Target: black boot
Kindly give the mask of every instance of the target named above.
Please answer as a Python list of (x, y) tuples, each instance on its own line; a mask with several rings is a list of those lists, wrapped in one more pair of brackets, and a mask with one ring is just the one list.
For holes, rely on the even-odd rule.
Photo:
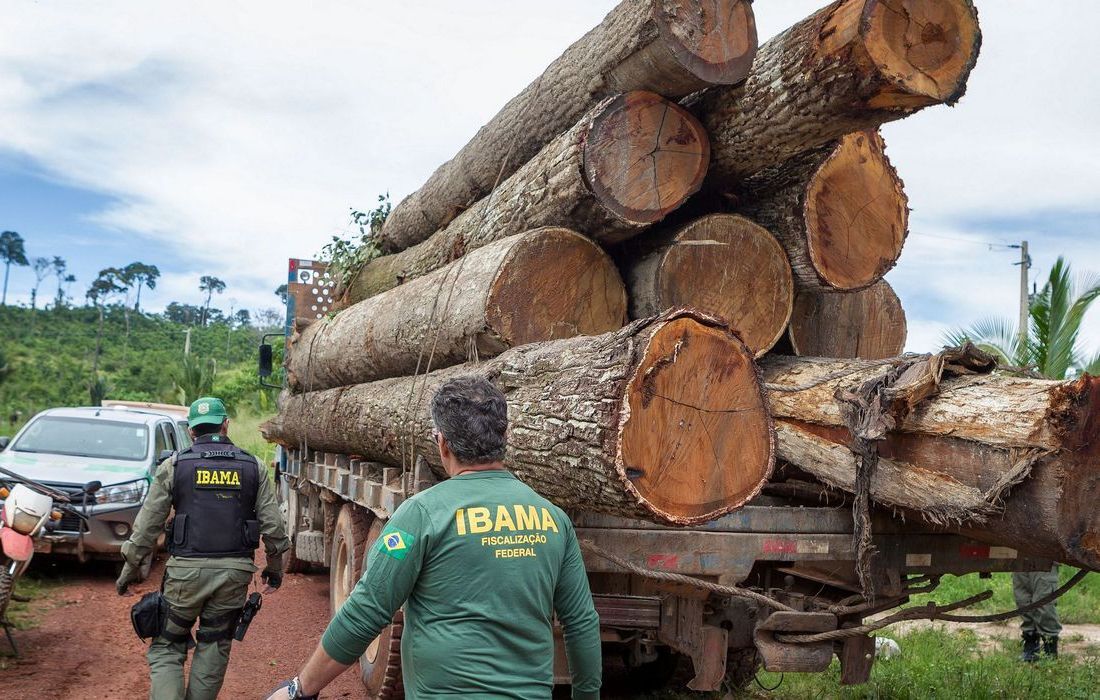
[(1037, 661), (1039, 656), (1041, 638), (1038, 633), (1028, 632), (1030, 633), (1023, 633), (1023, 649), (1019, 659), (1025, 662), (1032, 663)]
[(1058, 656), (1058, 646), (1059, 636), (1048, 636), (1043, 638), (1043, 654), (1052, 659), (1056, 659)]

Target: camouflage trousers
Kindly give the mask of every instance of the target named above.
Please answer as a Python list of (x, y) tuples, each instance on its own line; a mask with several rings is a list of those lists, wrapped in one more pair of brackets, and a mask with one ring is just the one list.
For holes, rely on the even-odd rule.
[[(1013, 591), (1017, 607), (1025, 606), (1050, 594), (1059, 587), (1058, 564), (1049, 571), (1031, 572), (1013, 572)], [(1045, 637), (1057, 637), (1062, 629), (1054, 601), (1035, 610), (1024, 613), (1021, 617), (1020, 627), (1023, 634), (1035, 633)]]
[[(245, 602), (252, 573), (236, 569), (168, 567), (163, 593), (169, 604), (170, 613), (164, 634), (154, 640), (147, 653), (151, 677), (150, 699), (155, 700), (213, 700), (217, 697), (228, 665), (233, 634), (240, 611)], [(197, 619), (198, 625), (194, 638), (194, 652), (186, 687), (184, 679), (184, 667), (189, 649), (192, 645), (191, 629)]]

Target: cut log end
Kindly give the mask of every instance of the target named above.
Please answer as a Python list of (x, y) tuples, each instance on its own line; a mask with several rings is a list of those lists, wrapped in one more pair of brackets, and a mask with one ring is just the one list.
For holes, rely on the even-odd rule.
[(1070, 452), (1069, 458), (1063, 461), (1063, 497), (1059, 505), (1059, 532), (1064, 546), (1083, 564), (1100, 572), (1100, 378), (1087, 374), (1076, 380), (1061, 386), (1051, 403), (1053, 425), (1057, 431), (1066, 433), (1067, 448)]
[(680, 106), (653, 93), (634, 91), (619, 96), (596, 118), (586, 138), (583, 157), (586, 181), (603, 206), (626, 221), (639, 224), (653, 224), (678, 207), (701, 186), (709, 161), (709, 140), (702, 125)]
[(898, 298), (887, 282), (881, 281), (869, 288), (851, 293), (821, 293), (805, 290), (797, 294), (794, 302), (789, 329), (790, 342), (796, 354), (804, 356), (840, 358), (883, 359), (901, 354), (907, 337), (907, 326), (904, 311)]
[(690, 73), (706, 83), (717, 85), (732, 85), (742, 82), (746, 77), (757, 50), (758, 42), (754, 16), (749, 0), (663, 0), (654, 7), (654, 16), (663, 40), (677, 62)]
[(678, 232), (657, 270), (657, 296), (661, 308), (678, 307), (693, 307), (727, 320), (757, 357), (767, 352), (783, 334), (791, 314), (794, 293), (790, 267), (783, 249), (769, 232), (745, 217), (727, 214), (717, 214), (703, 217), (692, 222)]
[(526, 234), (510, 251), (490, 289), (486, 306), (486, 319), (489, 330), (510, 347), (536, 342), (583, 335), (597, 335), (620, 328), (626, 320), (626, 293), (617, 269), (607, 254), (591, 240), (565, 228), (547, 227)]
[(877, 0), (866, 4), (861, 24), (865, 48), (881, 73), (895, 87), (876, 97), (874, 106), (908, 108), (941, 102), (952, 103), (962, 96), (968, 76), (976, 61), (980, 43), (980, 33), (976, 11), (970, 0)]
[(620, 432), (619, 470), (625, 484), (659, 520), (680, 525), (700, 524), (736, 509), (752, 498), (769, 478), (774, 464), (774, 438), (772, 426), (751, 351), (731, 332), (722, 327), (704, 325), (689, 317), (672, 318), (651, 336), (625, 397)]
[(908, 206), (902, 183), (886, 156), (882, 138), (875, 131), (862, 131), (844, 136), (812, 177), (806, 193), (804, 214), (807, 225), (807, 248), (816, 273), (827, 286), (846, 291), (864, 288), (878, 280), (895, 264), (901, 253), (907, 232)]

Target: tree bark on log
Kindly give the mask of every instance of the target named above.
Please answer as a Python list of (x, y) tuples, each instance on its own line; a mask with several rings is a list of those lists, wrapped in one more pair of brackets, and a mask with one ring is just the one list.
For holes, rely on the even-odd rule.
[[(871, 481), (872, 499), (985, 541), (1080, 566), (1100, 568), (1100, 378), (1086, 376), (1070, 383), (985, 373), (993, 367), (987, 355), (950, 349), (910, 368), (887, 394), (884, 415), (897, 426), (878, 444), (879, 466)], [(863, 361), (769, 356), (761, 361), (778, 436), (777, 456), (830, 485), (851, 492), (854, 488), (857, 460), (847, 448), (852, 438), (833, 393), (882, 373), (885, 368)], [(779, 391), (781, 386), (798, 387), (801, 391)]]
[(700, 187), (709, 159), (708, 139), (700, 124), (679, 106), (653, 93), (636, 91), (602, 101), (577, 124), (547, 146), (494, 191), (423, 242), (402, 251), (370, 261), (352, 279), (342, 297), (345, 305), (367, 298), (432, 271), (477, 248), (510, 235), (542, 226), (564, 226), (578, 231), (603, 244), (616, 243), (637, 234), (678, 207)]
[(766, 168), (743, 182), (737, 189), (738, 210), (762, 224), (775, 235), (787, 251), (798, 288), (819, 291), (853, 291), (871, 286), (896, 264), (907, 236), (908, 202), (900, 179), (886, 156), (884, 142), (876, 131), (859, 131), (822, 147), (796, 156), (776, 166)]
[(906, 316), (899, 300), (886, 280), (881, 280), (869, 288), (849, 293), (818, 293), (804, 290), (796, 294), (788, 332), (794, 353), (803, 356), (875, 360), (898, 356), (903, 351), (907, 335)]
[(491, 379), (506, 395), (509, 408), (509, 468), (534, 489), (561, 506), (611, 513), (679, 525), (700, 524), (735, 510), (756, 495), (772, 471), (774, 433), (750, 350), (718, 320), (690, 310), (680, 310), (654, 318), (637, 321), (613, 333), (520, 346), (476, 366), (456, 366), (417, 377), (405, 377), (285, 397), (278, 415), (262, 427), (265, 438), (291, 447), (307, 442), (310, 448), (344, 453), (395, 464), (420, 453), (438, 468), (439, 459), (431, 433), (430, 400), (435, 390), (451, 377), (477, 373)]
[(645, 240), (625, 252), (624, 273), (630, 292), (630, 313), (632, 318), (643, 318), (660, 313), (670, 308), (691, 307), (726, 320), (758, 358), (768, 351), (783, 334), (792, 310), (793, 286), (790, 267), (783, 249), (768, 231), (744, 217), (730, 214), (712, 214), (683, 225), (645, 236)]
[(424, 372), (498, 354), (513, 346), (580, 335), (599, 335), (622, 327), (626, 321), (626, 293), (617, 269), (606, 253), (590, 239), (567, 229), (548, 227), (511, 236), (483, 247), (430, 274), (353, 305), (334, 316), (313, 323), (293, 339), (287, 358), (287, 374), (291, 391), (313, 391)]
[(712, 85), (731, 85), (744, 80), (758, 45), (750, 0), (624, 0), (596, 27), (566, 50), (543, 74), (503, 107), (452, 159), (438, 168), (421, 188), (407, 196), (392, 210), (379, 235), (384, 252), (395, 252), (421, 242), (493, 189), (499, 179), (507, 178), (555, 138), (568, 129), (600, 99), (618, 93), (642, 89), (676, 99)]
[(715, 159), (708, 181), (719, 190), (756, 172), (852, 132), (873, 128), (938, 103), (954, 104), (964, 93), (968, 75), (976, 61), (981, 38), (976, 11), (970, 0), (838, 0), (761, 45), (745, 83), (735, 87), (709, 89), (691, 105), (710, 132)]

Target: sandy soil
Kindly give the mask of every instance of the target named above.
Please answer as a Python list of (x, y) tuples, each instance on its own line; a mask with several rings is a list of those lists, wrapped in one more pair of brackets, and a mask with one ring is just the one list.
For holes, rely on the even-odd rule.
[[(148, 582), (132, 588), (136, 596), (121, 597), (115, 592), (112, 566), (36, 563), (45, 577), (65, 581), (51, 592), (50, 600), (38, 599), (31, 604), (41, 609), (35, 629), (15, 632), (21, 655), (18, 659), (5, 658), (7, 670), (0, 670), (0, 698), (142, 698), (148, 696), (148, 673), (144, 655), (145, 645), (135, 636), (129, 622), (129, 608), (142, 594), (158, 587), (164, 560), (163, 555)], [(293, 675), (315, 647), (329, 619), (328, 574), (287, 575), (280, 590), (264, 598), (264, 605), (243, 642), (234, 642), (230, 665), (220, 698), (262, 698), (281, 681)], [(321, 695), (326, 698), (364, 697), (354, 669), (343, 675)], [(0, 653), (10, 653), (5, 641), (0, 637)]]

